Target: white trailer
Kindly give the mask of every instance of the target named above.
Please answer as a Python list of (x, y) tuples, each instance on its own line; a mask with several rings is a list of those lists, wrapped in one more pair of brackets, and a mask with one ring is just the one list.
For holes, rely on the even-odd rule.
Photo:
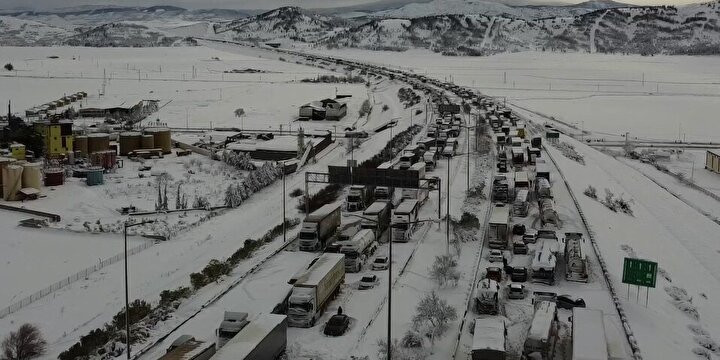
[(361, 229), (349, 242), (344, 242), (340, 249), (340, 253), (345, 255), (345, 272), (360, 272), (364, 263), (369, 256), (371, 256), (377, 246), (375, 240), (375, 236), (372, 230), (368, 229)]
[(572, 360), (608, 360), (608, 349), (605, 331), (603, 311), (594, 309), (580, 308), (573, 308), (572, 325)]
[(581, 233), (565, 233), (565, 246), (564, 257), (566, 264), (566, 280), (578, 282), (588, 282), (588, 278), (587, 263), (585, 251), (585, 242)]
[(270, 314), (260, 314), (247, 325), (221, 349), (220, 348), (212, 359), (215, 360), (276, 360), (285, 352), (287, 341), (287, 329), (288, 323), (286, 315)]
[(506, 360), (506, 344), (507, 330), (503, 318), (498, 316), (488, 316), (475, 319), (471, 356), (471, 360)]
[(534, 315), (523, 349), (523, 355), (526, 359), (532, 354), (540, 355), (543, 360), (549, 360), (553, 353), (557, 331), (557, 308), (555, 302), (545, 301), (541, 301), (536, 307)]
[(364, 229), (371, 229), (375, 232), (376, 238), (379, 238), (385, 230), (389, 226), (391, 213), (391, 208), (390, 203), (383, 201), (376, 201), (367, 208), (363, 213), (363, 218), (361, 221), (361, 227)]
[(531, 268), (532, 271), (531, 282), (542, 283), (550, 285), (554, 284), (555, 279), (556, 261), (555, 253), (557, 250), (557, 242), (552, 240), (544, 239), (542, 241), (541, 248), (536, 250), (535, 254), (532, 261)]
[(288, 320), (289, 326), (298, 327), (310, 327), (314, 326), (317, 320), (323, 313), (325, 308), (331, 299), (339, 292), (341, 284), (344, 282), (345, 270), (343, 254), (328, 253), (324, 253), (317, 260), (295, 283), (288, 301)]
[(509, 206), (502, 204), (495, 204), (492, 211), (489, 223), (489, 228), (487, 233), (488, 239), (488, 246), (493, 249), (503, 249), (508, 248), (510, 219), (510, 211)]
[(189, 335), (181, 335), (169, 346), (166, 353), (157, 360), (208, 360), (216, 353), (215, 344), (197, 340), (193, 337)]
[(420, 204), (418, 200), (404, 200), (394, 209), (391, 222), (393, 225), (391, 229), (392, 231), (392, 238), (393, 242), (408, 242), (410, 237), (416, 226)]
[(303, 222), (301, 230), (299, 234), (299, 247), (301, 251), (315, 251), (321, 249), (325, 244), (326, 240), (332, 236), (336, 231), (340, 224), (341, 220), (340, 205), (328, 204), (323, 206), (306, 216)]

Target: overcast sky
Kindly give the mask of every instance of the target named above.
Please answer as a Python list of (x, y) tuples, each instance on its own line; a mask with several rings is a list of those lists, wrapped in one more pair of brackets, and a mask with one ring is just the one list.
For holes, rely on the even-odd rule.
[[(155, 0), (46, 0), (0, 0), (0, 9), (27, 8), (38, 10), (42, 10), (76, 6), (81, 5), (109, 5), (132, 6), (173, 5), (188, 8), (206, 8), (259, 9), (270, 9), (282, 6), (292, 5), (307, 8), (316, 8), (339, 7), (372, 3), (378, 2), (378, 0)], [(631, 0), (627, 2), (638, 5), (681, 4), (705, 2), (710, 0)], [(578, 3), (586, 0), (527, 0), (528, 3)], [(424, 2), (429, 0), (418, 0)], [(622, 3), (622, 0), (615, 0)]]

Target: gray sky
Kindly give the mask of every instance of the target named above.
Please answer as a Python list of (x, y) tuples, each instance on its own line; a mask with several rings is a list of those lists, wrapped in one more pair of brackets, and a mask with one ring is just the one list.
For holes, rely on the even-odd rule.
[[(270, 9), (282, 6), (292, 5), (307, 8), (341, 7), (379, 2), (376, 0), (156, 0), (66, 0), (0, 0), (0, 9), (27, 8), (39, 10), (86, 5), (148, 6), (153, 5), (173, 5), (188, 8), (219, 8), (242, 9)], [(705, 2), (710, 0), (631, 0), (627, 2), (638, 5), (681, 4)], [(585, 0), (527, 0), (528, 3), (555, 3), (559, 2), (572, 3), (578, 3)], [(425, 2), (421, 0), (417, 2)]]

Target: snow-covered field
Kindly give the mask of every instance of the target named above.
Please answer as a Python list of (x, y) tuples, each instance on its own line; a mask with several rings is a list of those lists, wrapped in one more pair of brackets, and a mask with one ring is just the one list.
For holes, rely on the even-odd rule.
[(581, 127), (593, 132), (596, 137), (623, 134), (627, 131), (640, 138), (655, 139), (720, 142), (719, 127), (714, 115), (720, 98), (720, 57), (655, 56), (651, 57), (571, 53), (566, 54), (530, 52), (500, 54), (488, 57), (447, 57), (421, 50), (393, 53), (346, 49), (327, 51), (321, 53), (375, 63), (384, 63), (417, 73), (475, 88), (488, 95), (517, 104)]

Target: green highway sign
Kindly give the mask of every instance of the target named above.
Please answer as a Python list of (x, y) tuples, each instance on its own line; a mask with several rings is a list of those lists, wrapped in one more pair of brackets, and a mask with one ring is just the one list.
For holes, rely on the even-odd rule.
[(632, 258), (625, 258), (624, 261), (622, 282), (628, 284), (655, 288), (657, 277), (657, 268), (658, 270), (657, 262), (647, 260)]

